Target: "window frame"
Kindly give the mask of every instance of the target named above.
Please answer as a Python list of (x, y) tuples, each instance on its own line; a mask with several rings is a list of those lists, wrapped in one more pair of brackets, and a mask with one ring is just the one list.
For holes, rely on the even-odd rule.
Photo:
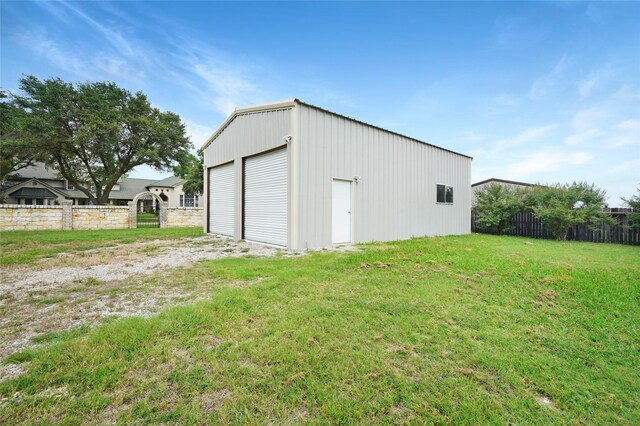
[[(440, 184), (436, 184), (436, 204), (449, 205), (453, 205), (455, 200), (454, 195), (454, 187), (451, 185)], [(441, 202), (440, 195), (442, 195), (442, 200)]]

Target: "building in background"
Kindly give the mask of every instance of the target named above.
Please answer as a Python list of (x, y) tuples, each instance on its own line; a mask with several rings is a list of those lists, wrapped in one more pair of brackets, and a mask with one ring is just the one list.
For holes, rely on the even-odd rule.
[(294, 99), (286, 101), (235, 110), (204, 145), (206, 183), (205, 231), (250, 240), (296, 249), (316, 249), (342, 243), (406, 239), (416, 236), (463, 234), (470, 233), (470, 195), (471, 157), (340, 115)]
[(512, 189), (517, 188), (528, 188), (534, 186), (534, 184), (514, 181), (495, 178), (492, 178), (471, 184), (471, 206), (473, 207), (475, 200), (475, 193), (493, 184), (498, 184)]
[[(91, 202), (85, 193), (75, 188), (63, 178), (59, 176), (57, 171), (42, 164), (25, 168), (15, 173), (14, 177), (0, 192), (0, 198), (4, 204), (38, 205), (54, 205), (65, 199), (73, 201), (74, 205), (87, 205)], [(151, 179), (121, 178), (114, 186), (109, 195), (109, 205), (125, 205), (140, 193), (149, 191), (157, 194), (160, 198), (169, 203), (169, 207), (198, 207), (200, 203), (198, 194), (185, 194), (182, 190), (184, 180), (176, 176), (172, 176), (161, 180)], [(150, 198), (141, 204), (141, 210), (152, 210), (156, 208)]]

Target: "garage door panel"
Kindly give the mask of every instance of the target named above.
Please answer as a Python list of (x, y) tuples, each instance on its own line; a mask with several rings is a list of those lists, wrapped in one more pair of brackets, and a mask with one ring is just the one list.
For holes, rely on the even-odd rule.
[(285, 246), (287, 245), (288, 186), (287, 177), (287, 150), (285, 148), (245, 159), (244, 192), (244, 238), (251, 240)]
[(234, 236), (234, 212), (235, 196), (234, 173), (234, 162), (209, 169), (209, 232), (230, 236)]

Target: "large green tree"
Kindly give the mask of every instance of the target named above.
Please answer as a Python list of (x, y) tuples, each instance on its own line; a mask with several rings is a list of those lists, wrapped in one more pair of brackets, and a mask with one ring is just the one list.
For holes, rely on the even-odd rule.
[(11, 96), (4, 91), (0, 91), (0, 188), (4, 187), (7, 180), (16, 172), (24, 168), (35, 164), (38, 160), (40, 156), (36, 153), (25, 134), (23, 130), (24, 121), (27, 114), (23, 109), (18, 107), (11, 102)]
[(557, 239), (566, 240), (568, 232), (572, 226), (585, 223), (593, 225), (601, 223), (612, 223), (611, 216), (601, 211), (605, 204), (606, 191), (584, 182), (569, 184), (544, 185), (536, 186), (524, 192), (523, 202), (525, 208), (533, 212), (536, 217), (540, 219), (545, 229)]
[(44, 157), (44, 161), (58, 170), (60, 175), (89, 197), (94, 204), (106, 204), (110, 193), (119, 178), (138, 166), (147, 165), (161, 171), (169, 171), (186, 156), (192, 145), (185, 133), (185, 127), (178, 115), (152, 107), (146, 96), (141, 91), (134, 94), (109, 82), (87, 82), (74, 85), (57, 78), (41, 81), (32, 75), (20, 79), (20, 88), (24, 94), (13, 96), (13, 104), (23, 110), (25, 114), (23, 129), (27, 134), (31, 146)]
[(199, 149), (197, 152), (197, 156), (190, 154), (177, 166), (174, 169), (174, 174), (184, 179), (183, 189), (184, 193), (202, 194), (204, 189), (204, 165), (203, 150)]

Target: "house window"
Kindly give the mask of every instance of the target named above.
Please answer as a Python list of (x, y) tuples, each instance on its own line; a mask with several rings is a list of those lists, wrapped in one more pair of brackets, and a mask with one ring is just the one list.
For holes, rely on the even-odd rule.
[(32, 205), (32, 199), (30, 198), (25, 198), (24, 200), (24, 204), (27, 205)]
[(39, 205), (44, 205), (44, 199), (40, 198), (37, 198), (36, 200), (36, 204)]
[(198, 207), (198, 195), (191, 193), (183, 195), (180, 195), (180, 206), (183, 207)]
[(438, 184), (437, 187), (437, 203), (445, 203), (452, 204), (453, 202), (453, 187), (451, 186), (442, 185)]
[(70, 184), (66, 179), (64, 182), (64, 189), (67, 190), (75, 190), (75, 189), (74, 185)]

